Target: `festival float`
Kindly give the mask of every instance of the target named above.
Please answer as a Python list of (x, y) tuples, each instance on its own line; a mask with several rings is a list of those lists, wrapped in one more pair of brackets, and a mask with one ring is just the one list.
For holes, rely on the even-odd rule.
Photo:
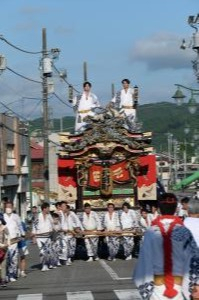
[(136, 122), (129, 124), (127, 120), (118, 111), (110, 107), (98, 109), (98, 112), (92, 117), (87, 117), (87, 128), (82, 132), (74, 134), (67, 132), (60, 132), (60, 148), (58, 156), (59, 200), (65, 200), (76, 209), (82, 209), (85, 202), (90, 203), (94, 209), (102, 209), (106, 207), (108, 202), (114, 203), (116, 207), (120, 207), (127, 200), (132, 206), (136, 206), (140, 201), (149, 200), (156, 200), (157, 196), (156, 177), (156, 163), (151, 144), (152, 140), (152, 132), (142, 132), (140, 123)]

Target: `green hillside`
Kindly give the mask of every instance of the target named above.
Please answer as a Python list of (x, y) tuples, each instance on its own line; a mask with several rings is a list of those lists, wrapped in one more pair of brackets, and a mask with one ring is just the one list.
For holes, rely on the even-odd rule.
[[(138, 120), (142, 122), (144, 131), (153, 131), (153, 143), (158, 151), (167, 151), (168, 146), (167, 143), (167, 139), (168, 133), (172, 133), (174, 138), (183, 143), (186, 139), (186, 142), (191, 142), (193, 139), (193, 130), (199, 128), (198, 112), (193, 115), (189, 113), (188, 109), (187, 104), (180, 106), (171, 103), (165, 102), (160, 103), (148, 104), (140, 106), (138, 110)], [(185, 135), (184, 130), (186, 122), (190, 125), (191, 129), (190, 133), (187, 135)], [(191, 148), (187, 145), (189, 151), (190, 153)]]
[[(157, 151), (167, 151), (167, 134), (172, 133), (174, 138), (181, 142), (182, 142), (186, 139), (187, 143), (191, 141), (193, 133), (193, 129), (199, 129), (199, 125), (198, 112), (192, 116), (189, 112), (186, 104), (179, 106), (172, 103), (166, 102), (160, 102), (162, 103), (147, 104), (139, 106), (137, 112), (138, 121), (143, 123), (143, 131), (153, 131), (153, 138), (152, 143)], [(52, 131), (59, 132), (63, 127), (63, 131), (72, 131), (74, 127), (74, 116), (66, 116), (61, 119), (54, 119), (52, 123), (53, 125)], [(32, 129), (33, 130), (42, 128), (42, 118), (31, 121)], [(190, 134), (187, 136), (185, 136), (184, 131), (185, 123), (189, 123), (192, 129)], [(191, 153), (191, 148), (188, 144), (188, 152)]]

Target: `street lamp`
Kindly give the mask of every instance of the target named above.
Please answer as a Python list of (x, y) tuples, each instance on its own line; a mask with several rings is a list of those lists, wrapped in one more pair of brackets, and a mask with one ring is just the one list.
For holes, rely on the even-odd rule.
[[(196, 57), (192, 62), (192, 66), (197, 79), (197, 82), (199, 82), (199, 34), (198, 30), (199, 22), (199, 14), (195, 15), (197, 16), (190, 15), (192, 16), (189, 16), (187, 21), (190, 26), (195, 30), (188, 45), (188, 48), (192, 47), (193, 51), (196, 52)], [(198, 104), (194, 97), (194, 96), (199, 95), (199, 90), (187, 87), (180, 84), (174, 84), (177, 86), (177, 90), (172, 98), (176, 99), (177, 105), (181, 105), (183, 103), (184, 99), (186, 96), (182, 93), (181, 88), (188, 90), (191, 92), (191, 96), (188, 102), (188, 109), (191, 114), (193, 114), (196, 112)], [(186, 42), (184, 38), (180, 47), (180, 48), (184, 50), (187, 48)]]
[[(196, 52), (196, 58), (192, 62), (193, 69), (196, 76), (198, 83), (199, 81), (199, 34), (198, 30), (199, 22), (199, 14), (195, 15), (197, 16), (190, 15), (192, 16), (189, 16), (187, 21), (190, 27), (191, 26), (195, 31), (192, 36), (189, 43), (188, 47), (191, 47), (192, 45), (192, 49)], [(187, 48), (186, 42), (184, 38), (182, 41), (181, 47), (180, 48), (184, 50)]]
[(189, 100), (188, 101), (188, 109), (191, 114), (195, 114), (195, 113), (197, 109), (198, 104), (194, 96), (198, 96), (199, 94), (199, 90), (187, 87), (180, 84), (175, 84), (176, 87), (177, 85), (177, 89), (175, 93), (172, 97), (176, 102), (178, 106), (182, 105), (184, 101), (184, 97), (185, 99), (186, 97), (181, 90), (182, 89), (188, 90), (191, 94), (191, 96)]

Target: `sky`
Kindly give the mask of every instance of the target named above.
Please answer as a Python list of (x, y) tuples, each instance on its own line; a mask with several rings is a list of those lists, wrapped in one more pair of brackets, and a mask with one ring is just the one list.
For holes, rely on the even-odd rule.
[[(1, 0), (1, 9), (0, 34), (5, 40), (0, 39), (0, 54), (6, 57), (8, 68), (0, 74), (0, 112), (8, 112), (10, 108), (14, 113), (29, 120), (42, 116), (42, 93), (41, 76), (39, 68), (41, 53), (35, 54), (29, 54), (12, 47), (16, 46), (25, 51), (38, 52), (42, 51), (42, 27), (47, 29), (47, 49), (57, 48), (61, 50), (59, 59), (53, 62), (57, 70), (67, 70), (67, 82), (73, 85), (77, 91), (82, 92), (83, 74), (83, 64), (87, 61), (87, 73), (88, 79), (92, 84), (92, 90), (98, 97), (103, 106), (111, 100), (111, 87), (114, 83), (115, 92), (121, 88), (121, 80), (127, 78), (131, 80), (131, 84), (139, 86), (140, 104), (168, 101), (174, 102), (172, 98), (175, 91), (175, 83), (197, 88), (197, 82), (192, 67), (191, 61), (195, 58), (196, 54), (190, 47), (185, 50), (179, 48), (184, 37), (188, 45), (194, 31), (187, 23), (188, 15), (198, 15), (198, 0), (78, 0)], [(58, 97), (50, 94), (48, 101), (50, 117), (59, 118), (68, 115), (75, 115), (68, 102), (68, 84), (61, 79), (54, 70), (52, 79), (54, 83), (55, 92)], [(18, 75), (22, 75), (37, 82), (24, 79)]]

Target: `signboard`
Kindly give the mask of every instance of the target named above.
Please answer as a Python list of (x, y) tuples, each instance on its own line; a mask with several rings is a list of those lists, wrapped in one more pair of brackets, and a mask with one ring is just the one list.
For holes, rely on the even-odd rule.
[(139, 157), (140, 173), (141, 173), (137, 178), (137, 190), (138, 200), (157, 200), (157, 193), (156, 174), (156, 159), (155, 155), (145, 155), (147, 156), (143, 156)]
[(77, 187), (76, 178), (75, 161), (71, 159), (60, 159), (59, 157), (58, 162), (58, 200), (65, 200), (70, 204), (74, 203), (77, 199)]

